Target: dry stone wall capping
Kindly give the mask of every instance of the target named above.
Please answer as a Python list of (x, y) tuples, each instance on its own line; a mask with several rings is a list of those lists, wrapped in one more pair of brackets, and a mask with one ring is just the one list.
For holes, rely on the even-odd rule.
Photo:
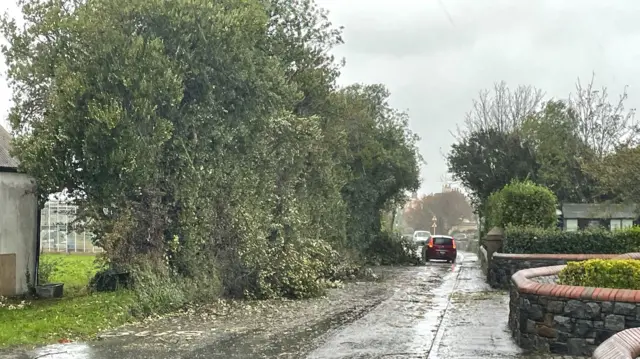
[[(515, 340), (522, 348), (547, 353), (581, 356), (590, 356), (599, 345), (604, 343), (615, 334), (627, 329), (640, 327), (640, 291), (632, 290), (559, 285), (555, 283), (558, 274), (566, 265), (552, 266), (524, 269), (517, 272), (511, 277), (509, 327)], [(615, 257), (623, 259), (640, 259), (640, 252)], [(627, 357), (602, 357), (610, 359)]]

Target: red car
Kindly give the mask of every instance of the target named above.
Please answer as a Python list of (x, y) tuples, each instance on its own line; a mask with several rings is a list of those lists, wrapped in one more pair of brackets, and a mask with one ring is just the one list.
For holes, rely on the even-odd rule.
[(452, 236), (438, 235), (434, 235), (429, 238), (427, 243), (422, 250), (422, 258), (424, 262), (434, 259), (447, 260), (445, 261), (453, 263), (456, 261), (457, 253), (455, 240)]

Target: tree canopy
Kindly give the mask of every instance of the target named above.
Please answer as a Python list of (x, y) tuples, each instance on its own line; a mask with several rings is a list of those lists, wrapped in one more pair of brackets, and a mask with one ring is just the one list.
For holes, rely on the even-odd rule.
[(545, 101), (542, 91), (528, 86), (520, 86), (512, 91), (503, 83), (496, 85), (492, 91), (482, 91), (465, 121), (465, 127), (459, 129), (457, 139), (447, 156), (449, 171), (471, 192), (474, 206), (482, 216), (490, 195), (514, 180), (528, 180), (549, 188), (561, 202), (586, 203), (621, 200), (621, 183), (614, 184), (607, 173), (615, 173), (618, 169), (603, 170), (608, 166), (618, 166), (611, 163), (619, 148), (634, 148), (640, 132), (634, 117), (635, 111), (625, 109), (624, 102), (627, 98), (626, 89), (617, 101), (610, 102), (606, 88), (595, 89), (594, 78), (585, 86), (578, 80), (575, 93), (564, 99), (553, 99)]
[(583, 141), (578, 132), (579, 120), (576, 116), (575, 112), (565, 101), (548, 101), (543, 109), (537, 113), (529, 117), (523, 122), (522, 129), (523, 136), (532, 144), (537, 157), (539, 168), (536, 178), (538, 182), (552, 190), (561, 201), (578, 203), (591, 202), (595, 200), (598, 195), (594, 178), (584, 171), (583, 165), (595, 160), (595, 153), (589, 145)]
[(389, 93), (383, 85), (356, 85), (340, 88), (336, 85), (340, 64), (327, 51), (342, 42), (341, 31), (330, 24), (325, 13), (310, 0), (245, 0), (203, 1), (118, 0), (54, 1), (27, 0), (21, 7), (27, 26), (19, 26), (12, 18), (4, 18), (2, 29), (9, 45), (3, 46), (14, 102), (10, 115), (15, 140), (14, 149), (23, 170), (38, 179), (41, 202), (50, 194), (64, 190), (80, 208), (82, 223), (96, 233), (96, 242), (105, 249), (105, 260), (113, 267), (132, 269), (150, 266), (163, 277), (205, 278), (208, 283), (218, 278), (224, 291), (231, 295), (305, 297), (322, 290), (322, 279), (344, 262), (340, 256), (354, 250), (366, 261), (366, 248), (381, 234), (380, 213), (404, 199), (404, 193), (419, 188), (419, 158), (415, 136), (408, 128), (406, 115), (388, 106)]
[(536, 154), (531, 143), (525, 140), (517, 133), (509, 133), (501, 132), (495, 129), (487, 129), (474, 132), (468, 137), (453, 145), (448, 157), (449, 171), (467, 188), (471, 191), (473, 204), (478, 208), (495, 191), (501, 188), (515, 179), (532, 179), (537, 176), (539, 165), (536, 159)]

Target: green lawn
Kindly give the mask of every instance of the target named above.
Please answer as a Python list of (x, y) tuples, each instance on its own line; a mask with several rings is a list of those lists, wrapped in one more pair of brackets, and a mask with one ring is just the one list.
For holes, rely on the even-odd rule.
[[(22, 309), (10, 309), (0, 303), (0, 347), (23, 345), (45, 344), (64, 339), (77, 340), (90, 338), (98, 332), (107, 328), (123, 324), (131, 319), (129, 309), (133, 303), (133, 295), (125, 291), (114, 293), (103, 293), (89, 294), (86, 289), (90, 279), (97, 270), (94, 264), (95, 256), (56, 254), (42, 254), (40, 263), (50, 264), (49, 268), (54, 268), (49, 277), (49, 282), (61, 282), (65, 284), (64, 289), (65, 295), (62, 299), (40, 300), (27, 300), (27, 305)], [(13, 300), (8, 303), (16, 305), (20, 301)]]
[(0, 347), (54, 343), (62, 339), (78, 340), (90, 338), (101, 330), (126, 323), (130, 319), (129, 308), (133, 300), (133, 296), (125, 291), (117, 293), (103, 293), (65, 298), (57, 300), (41, 300), (33, 301), (23, 309), (10, 310), (5, 308), (0, 308)]
[(79, 291), (83, 291), (87, 286), (90, 280), (98, 270), (98, 266), (95, 263), (95, 256), (91, 255), (74, 255), (46, 253), (41, 255), (40, 260), (40, 266), (53, 266), (53, 270), (48, 281), (54, 283), (64, 283), (64, 290), (70, 295), (76, 294)]

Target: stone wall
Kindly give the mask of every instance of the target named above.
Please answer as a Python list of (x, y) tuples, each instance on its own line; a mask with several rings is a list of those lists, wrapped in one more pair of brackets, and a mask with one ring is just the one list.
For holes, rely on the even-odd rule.
[(520, 270), (532, 268), (560, 265), (566, 264), (569, 261), (579, 261), (596, 258), (612, 258), (617, 255), (605, 255), (597, 254), (593, 255), (573, 254), (515, 254), (495, 253), (490, 261), (488, 270), (485, 274), (487, 275), (487, 282), (492, 288), (503, 289), (509, 289), (512, 275)]
[[(640, 291), (603, 288), (595, 288), (568, 286), (556, 284), (557, 275), (565, 265), (535, 268), (518, 271), (512, 278), (513, 285), (510, 290), (510, 303), (509, 326), (518, 345), (524, 349), (547, 353), (581, 356), (591, 356), (596, 347), (616, 333), (629, 328), (640, 327)], [(640, 253), (627, 255), (626, 258), (640, 259)]]

